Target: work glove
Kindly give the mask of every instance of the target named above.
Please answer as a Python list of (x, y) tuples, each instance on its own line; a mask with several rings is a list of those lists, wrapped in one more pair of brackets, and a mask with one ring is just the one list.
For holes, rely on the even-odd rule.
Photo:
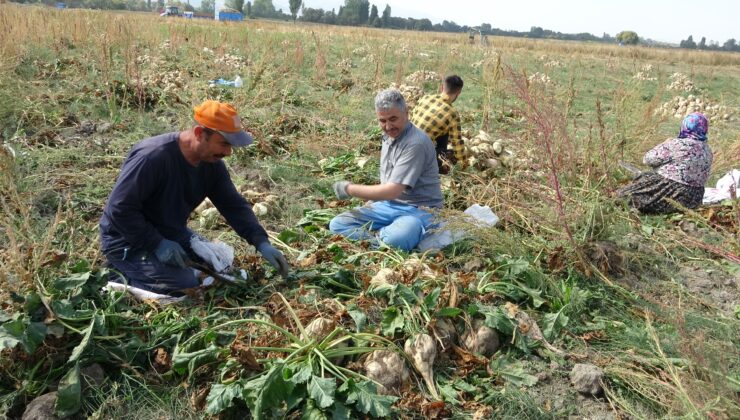
[(273, 266), (279, 273), (283, 277), (287, 277), (290, 271), (290, 267), (286, 259), (282, 253), (271, 245), (269, 242), (264, 242), (258, 247), (258, 251), (262, 254), (263, 258)]
[(165, 264), (176, 266), (183, 268), (187, 267), (186, 266), (185, 262), (188, 258), (187, 254), (179, 243), (167, 239), (163, 239), (158, 245), (154, 252), (155, 255), (159, 261)]
[(349, 184), (350, 186), (350, 182), (345, 180), (341, 180), (343, 181), (338, 181), (333, 184), (333, 188), (336, 196), (339, 199), (348, 199), (351, 197), (347, 192), (347, 188)]

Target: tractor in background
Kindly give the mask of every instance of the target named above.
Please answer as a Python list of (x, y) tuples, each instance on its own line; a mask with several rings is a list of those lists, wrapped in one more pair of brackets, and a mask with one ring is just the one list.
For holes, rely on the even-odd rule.
[(182, 16), (182, 12), (180, 10), (178, 6), (167, 6), (161, 14), (160, 12), (160, 16), (163, 17), (173, 16), (178, 17)]

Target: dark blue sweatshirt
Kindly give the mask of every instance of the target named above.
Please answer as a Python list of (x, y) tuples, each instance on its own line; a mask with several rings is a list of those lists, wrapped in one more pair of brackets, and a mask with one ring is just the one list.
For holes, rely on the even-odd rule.
[(256, 247), (268, 240), (267, 233), (259, 223), (250, 205), (237, 191), (222, 160), (212, 163), (202, 162), (196, 167), (187, 162), (178, 145), (179, 133), (169, 133), (143, 140), (133, 147), (122, 167), (121, 172), (105, 206), (100, 225), (102, 252), (107, 253), (128, 248), (132, 251), (153, 251), (163, 238), (174, 240), (189, 250), (190, 231), (185, 227), (190, 214), (207, 196), (238, 234)]

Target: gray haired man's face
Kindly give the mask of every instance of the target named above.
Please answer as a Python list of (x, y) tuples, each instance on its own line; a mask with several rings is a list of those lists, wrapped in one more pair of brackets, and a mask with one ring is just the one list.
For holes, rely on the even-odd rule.
[(402, 110), (396, 107), (392, 107), (390, 110), (376, 110), (378, 121), (385, 134), (394, 139), (399, 136), (405, 127), (408, 121), (408, 113), (406, 109)]

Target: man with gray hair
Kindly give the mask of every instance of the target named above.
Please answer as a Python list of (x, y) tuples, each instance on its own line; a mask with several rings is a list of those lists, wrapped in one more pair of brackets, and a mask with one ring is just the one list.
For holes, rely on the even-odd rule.
[(430, 210), (442, 208), (443, 202), (435, 148), (428, 136), (409, 121), (405, 100), (398, 90), (389, 89), (380, 92), (375, 99), (375, 108), (378, 121), (384, 133), (380, 161), (380, 184), (374, 185), (353, 184), (348, 181), (339, 181), (334, 184), (335, 195), (340, 199), (355, 197), (369, 201), (366, 205), (341, 214), (332, 219), (329, 226), (331, 231), (354, 240), (379, 240), (387, 245), (406, 251), (414, 249), (434, 222)]

